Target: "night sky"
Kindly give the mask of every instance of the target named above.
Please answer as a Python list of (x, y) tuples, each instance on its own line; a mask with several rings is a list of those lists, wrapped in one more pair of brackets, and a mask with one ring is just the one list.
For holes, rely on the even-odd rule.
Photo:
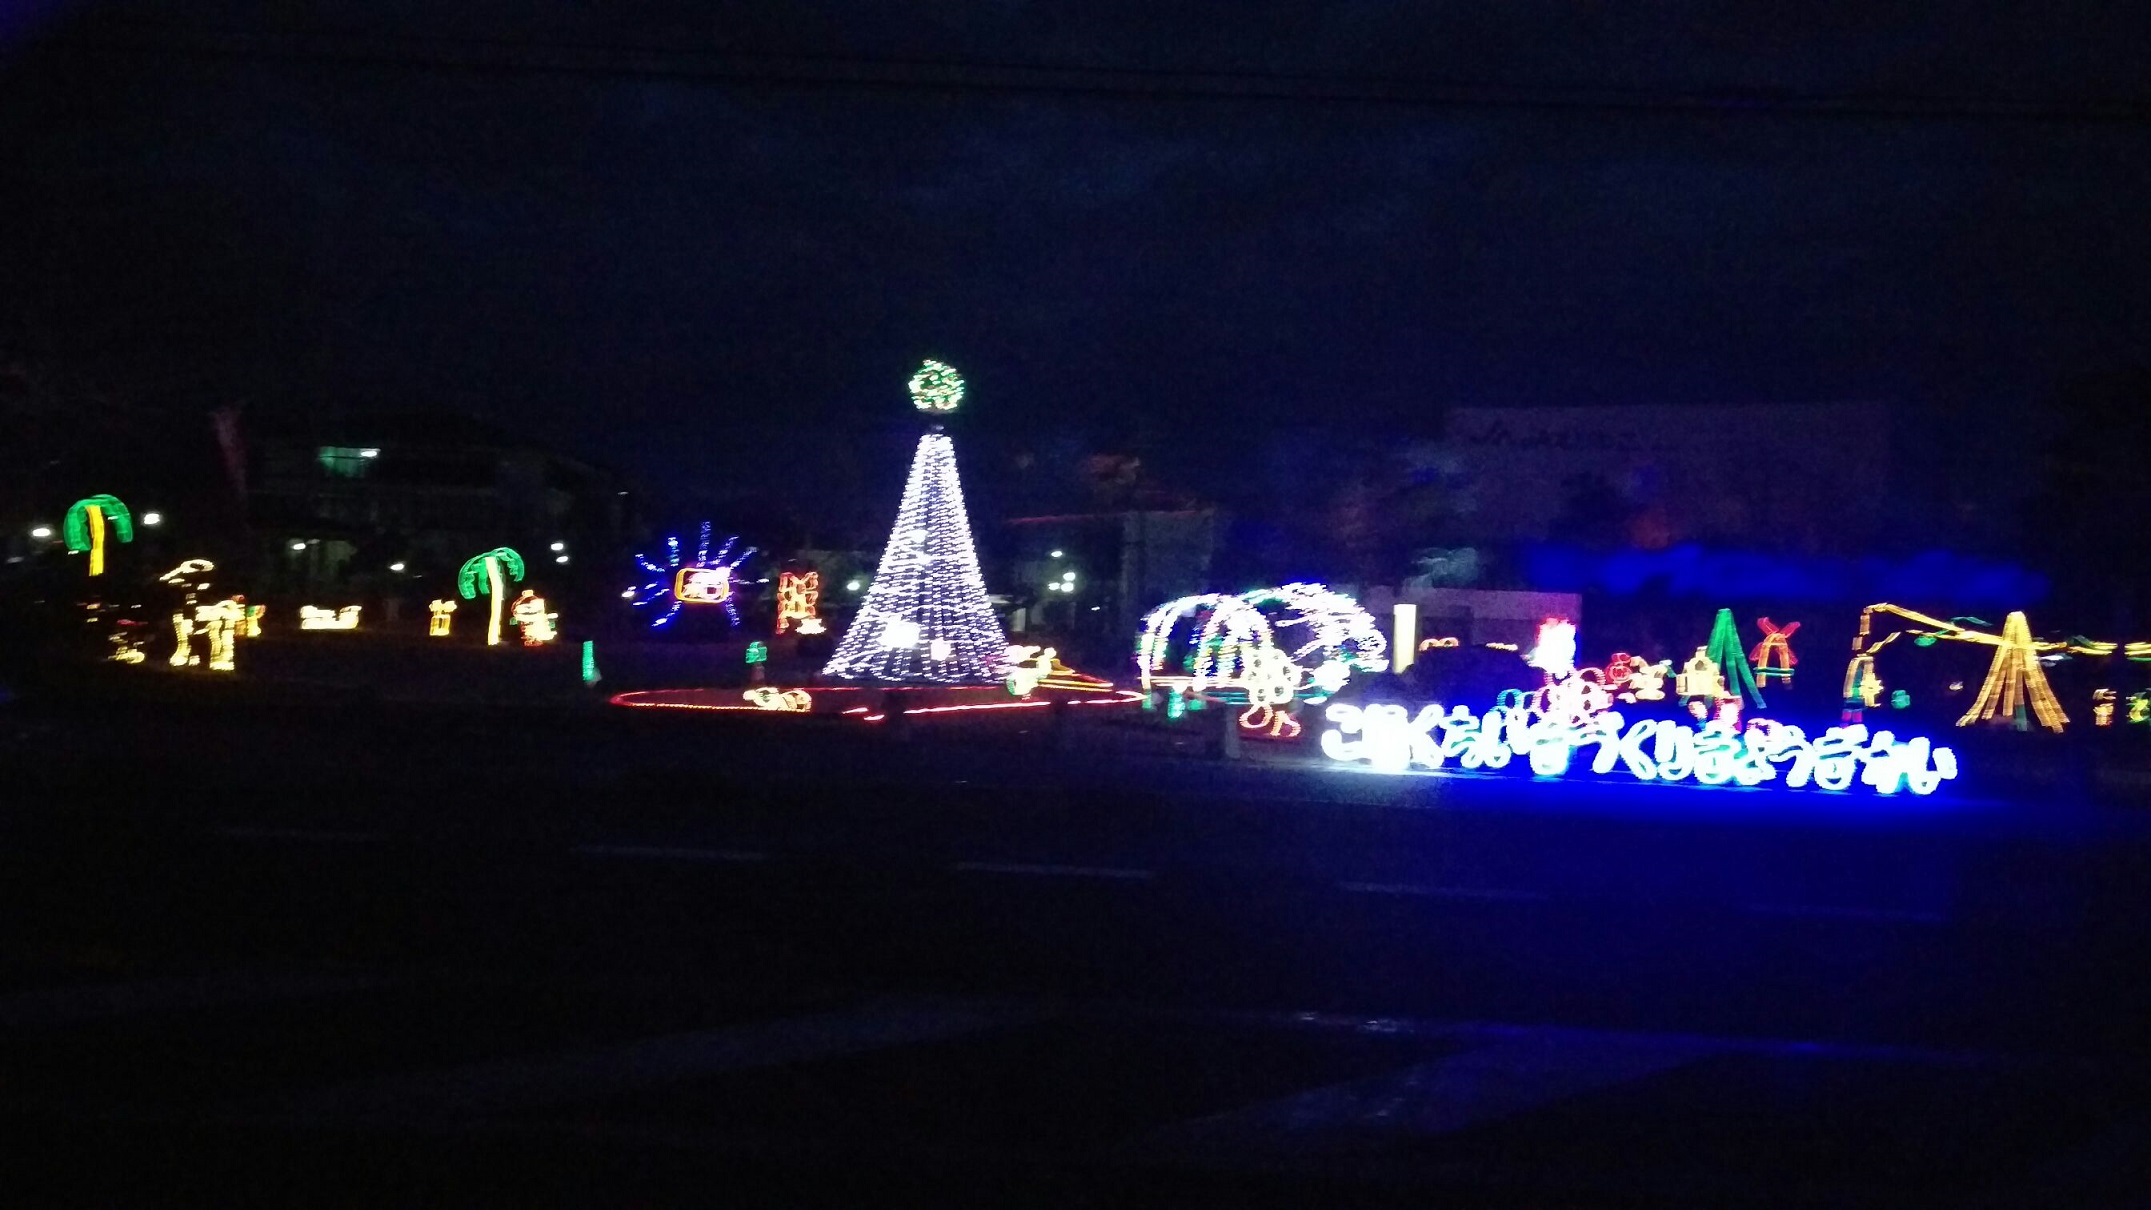
[[(1061, 456), (1100, 445), (1139, 445), (1159, 468), (1212, 491), (1234, 478), (1242, 426), (1316, 425), (1353, 437), (1433, 432), (1445, 405), (1877, 401), (1899, 406), (1931, 449), (1993, 461), (2019, 448), (2003, 435), (2071, 376), (2141, 364), (2151, 313), (2151, 76), (2141, 71), (2151, 22), (2139, 5), (1932, 5), (1922, 18), (1880, 17), (1869, 2), (1728, 7), (1414, 3), (1185, 7), (1153, 3), (651, 4), (631, 19), (563, 3), (172, 3), (12, 9), (0, 101), (0, 328), (36, 352), (176, 409), (239, 397), (258, 413), (444, 405), (509, 419), (660, 485), (765, 481), (810, 498), (828, 445), (858, 446), (877, 493), (900, 473), (904, 378), (924, 355), (954, 361), (970, 378), (976, 440)], [(1934, 424), (1952, 412), (1972, 419), (1966, 438)]]

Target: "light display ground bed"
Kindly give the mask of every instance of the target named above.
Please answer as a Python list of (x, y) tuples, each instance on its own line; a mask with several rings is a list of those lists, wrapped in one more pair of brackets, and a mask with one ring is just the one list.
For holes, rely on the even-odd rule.
[(496, 843), (556, 845), (824, 857), (846, 854), (890, 872), (1001, 865), (1132, 872), (1137, 881), (1206, 872), (1298, 886), (1357, 886), (1438, 899), (1509, 896), (1683, 902), (1723, 909), (1881, 912), (1946, 922), (1971, 912), (2044, 921), (2097, 922), (2109, 902), (2130, 913), (2151, 902), (2151, 882), (2129, 872), (2151, 862), (2151, 813), (2097, 805), (2063, 786), (2009, 798), (1942, 793), (1924, 799), (1535, 779), (1526, 774), (1392, 776), (1247, 746), (1237, 762), (1214, 754), (1199, 731), (1154, 725), (1131, 707), (1072, 709), (1058, 729), (1045, 709), (980, 712), (988, 726), (923, 726), (906, 735), (844, 719), (595, 706), (569, 714), (278, 699), (21, 706), (3, 767), (17, 802), (84, 820), (145, 814), (177, 829), (315, 833), (362, 846), (465, 833)]
[(1105, 688), (1065, 688), (1042, 686), (1019, 698), (1000, 685), (956, 686), (779, 685), (767, 684), (738, 687), (704, 687), (639, 690), (614, 694), (609, 700), (612, 705), (631, 709), (721, 713), (788, 714), (847, 717), (879, 724), (894, 714), (918, 720), (955, 723), (1021, 715), (1050, 716), (1056, 708), (1130, 708), (1142, 699), (1136, 692)]

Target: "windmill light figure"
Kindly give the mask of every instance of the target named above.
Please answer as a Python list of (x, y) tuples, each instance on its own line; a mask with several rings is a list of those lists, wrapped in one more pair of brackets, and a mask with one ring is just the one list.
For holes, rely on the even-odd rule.
[(727, 537), (712, 555), (712, 524), (703, 522), (694, 560), (684, 561), (679, 537), (667, 537), (662, 563), (638, 552), (636, 562), (651, 578), (626, 594), (637, 609), (665, 607), (650, 623), (653, 629), (665, 627), (676, 620), (684, 606), (720, 605), (733, 626), (740, 624), (735, 591), (739, 567), (758, 549), (750, 546), (736, 552), (737, 536)]
[(1748, 653), (1756, 677), (1783, 680), (1789, 687), (1798, 661), (1790, 643), (1791, 636), (1800, 629), (1801, 623), (1797, 621), (1779, 625), (1767, 616), (1757, 618), (1757, 624), (1764, 637)]

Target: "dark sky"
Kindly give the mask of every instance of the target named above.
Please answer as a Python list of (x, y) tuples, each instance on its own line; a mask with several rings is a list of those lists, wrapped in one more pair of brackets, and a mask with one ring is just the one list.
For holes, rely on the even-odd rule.
[[(0, 317), (40, 351), (177, 405), (236, 395), (262, 411), (442, 404), (531, 420), (540, 433), (668, 484), (779, 473), (801, 450), (904, 424), (902, 382), (922, 355), (963, 366), (981, 432), (1147, 440), (1198, 477), (1229, 477), (1233, 427), (1309, 422), (1357, 435), (1423, 428), (1443, 405), (1878, 400), (1923, 417), (1960, 409), (1991, 435), (2073, 375), (2141, 363), (2151, 320), (2151, 18), (2136, 4), (1935, 4), (1895, 17), (1862, 0), (1765, 6), (1533, 3), (1177, 6), (1165, 3), (662, 3), (625, 17), (559, 1), (286, 4), (177, 1), (15, 10), (0, 92)], [(1965, 448), (1999, 458), (2015, 447), (1988, 436)]]

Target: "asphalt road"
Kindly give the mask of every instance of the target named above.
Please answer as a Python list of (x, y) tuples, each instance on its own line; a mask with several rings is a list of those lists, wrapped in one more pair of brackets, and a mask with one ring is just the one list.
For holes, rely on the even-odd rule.
[(0, 716), (0, 1074), (6, 1134), (25, 1144), (18, 1188), (32, 1204), (153, 1204), (210, 1191), (236, 1202), (378, 1205), (465, 1200), (705, 1202), (722, 1190), (782, 1203), (880, 1201), (903, 1189), (945, 1200), (1073, 1204), (1412, 1200), (1436, 1189), (1520, 1204), (2104, 1204), (2140, 1189), (2151, 1093), (2137, 968), (2151, 938), (2151, 832), (2135, 814), (2063, 801), (1873, 803), (1643, 787), (1577, 791), (1515, 779), (1396, 779), (1211, 759), (1111, 725), (925, 731), (605, 710), (464, 710), (237, 697), (179, 705), (16, 705)]

